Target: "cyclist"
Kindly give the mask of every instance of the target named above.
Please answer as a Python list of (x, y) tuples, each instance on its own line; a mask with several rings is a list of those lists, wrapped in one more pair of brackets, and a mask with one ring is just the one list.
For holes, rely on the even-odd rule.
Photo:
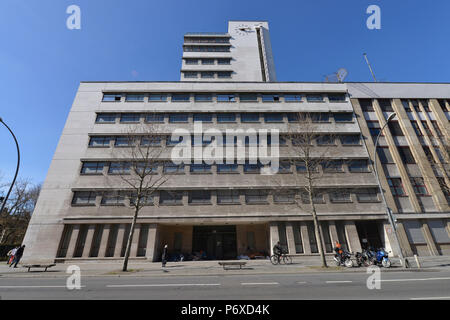
[(279, 240), (273, 248), (274, 255), (277, 257), (278, 263), (280, 263), (281, 256), (283, 252), (283, 249)]
[(337, 241), (335, 241), (335, 246), (334, 250), (336, 254), (336, 256), (337, 254), (342, 262), (342, 256), (343, 252), (341, 244)]

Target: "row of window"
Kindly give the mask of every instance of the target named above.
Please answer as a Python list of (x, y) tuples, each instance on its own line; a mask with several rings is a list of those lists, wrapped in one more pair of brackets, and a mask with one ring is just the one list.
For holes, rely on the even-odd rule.
[[(271, 201), (275, 204), (293, 204), (297, 202), (309, 204), (309, 197), (307, 193), (294, 190), (288, 190), (273, 192), (269, 190), (263, 190), (253, 189), (251, 190), (200, 190), (178, 191), (157, 191), (141, 200), (140, 204), (145, 205), (153, 205), (157, 202), (160, 205), (183, 205), (183, 199), (186, 193), (188, 204), (207, 205), (211, 205), (215, 199), (217, 204), (224, 205), (255, 204), (270, 204)], [(101, 197), (100, 205), (107, 206), (115, 206), (134, 205), (136, 200), (136, 195), (130, 192), (110, 192), (76, 191), (73, 196), (72, 205), (79, 206), (95, 206), (97, 203), (97, 197)], [(339, 189), (318, 191), (313, 194), (313, 202), (317, 204), (323, 204), (327, 202), (325, 195), (328, 195), (329, 201), (335, 203), (353, 203), (352, 194), (354, 194), (358, 202), (379, 202), (378, 193), (377, 189), (368, 188), (355, 190), (351, 189)], [(245, 200), (241, 202), (241, 195)]]
[(200, 58), (202, 59), (196, 58), (184, 58), (185, 64), (188, 65), (198, 65), (199, 63), (203, 65), (230, 65), (231, 63), (231, 58)]
[[(133, 171), (141, 175), (144, 171), (149, 174), (156, 174), (160, 173), (169, 174), (182, 174), (186, 173), (185, 164), (176, 164), (170, 161), (145, 163), (139, 162), (134, 164), (130, 162), (103, 162), (105, 161), (89, 162), (82, 163), (81, 174), (86, 175), (102, 175), (104, 171), (110, 174), (129, 174)], [(216, 172), (220, 174), (233, 173), (249, 173), (260, 173), (264, 166), (258, 161), (254, 165), (247, 160), (243, 165), (236, 162), (229, 164), (225, 163), (221, 164), (209, 164), (205, 163), (197, 164), (188, 164), (189, 168), (188, 172), (193, 173), (211, 173)], [(310, 171), (319, 172), (320, 167), (323, 173), (337, 173), (341, 172), (360, 173), (370, 172), (368, 165), (368, 160), (356, 160), (331, 160), (318, 163), (310, 164)], [(278, 173), (293, 173), (292, 168), (298, 173), (306, 173), (307, 168), (304, 162), (300, 161), (294, 161), (282, 160), (279, 164)]]
[(225, 78), (231, 78), (233, 72), (229, 71), (204, 71), (200, 72), (194, 71), (183, 71), (184, 78), (198, 78), (200, 73), (200, 78), (204, 79)]
[(231, 45), (218, 46), (212, 45), (183, 45), (183, 51), (186, 52), (230, 52), (230, 47)]
[[(401, 99), (401, 102), (406, 112), (412, 112), (412, 107), (417, 112), (421, 112), (420, 104), (421, 104), (425, 112), (432, 112), (431, 108), (430, 108), (428, 100), (422, 99), (411, 99), (409, 100), (405, 99)], [(359, 101), (362, 111), (367, 112), (374, 112), (375, 110), (373, 104), (373, 99), (359, 99)], [(378, 102), (382, 111), (387, 112), (394, 112), (390, 99), (377, 99)], [(450, 100), (440, 99), (438, 101), (440, 106), (444, 112), (449, 111), (445, 102)]]
[[(89, 147), (132, 147), (136, 146), (145, 147), (159, 147), (165, 143), (166, 146), (174, 146), (184, 142), (182, 135), (178, 139), (174, 139), (170, 136), (155, 135), (151, 136), (133, 137), (129, 136), (90, 136)], [(299, 137), (294, 137), (290, 139), (283, 135), (279, 136), (278, 146), (287, 146), (289, 140), (293, 146), (298, 146), (307, 144), (321, 146), (336, 146), (338, 140), (342, 146), (357, 146), (361, 145), (361, 138), (359, 133), (353, 135), (341, 135), (337, 136), (329, 135), (322, 135), (317, 137), (311, 141), (306, 141)], [(223, 136), (223, 140), (217, 142), (217, 146), (231, 146), (238, 147), (240, 143), (237, 136), (232, 137)], [(215, 140), (214, 136), (209, 138), (196, 139), (191, 135), (191, 146), (201, 145), (205, 146), (210, 144)], [(242, 139), (245, 146), (258, 146), (263, 145), (258, 135), (253, 138), (246, 136)], [(271, 136), (267, 136), (267, 146), (272, 145)]]
[(228, 37), (193, 37), (185, 36), (184, 39), (184, 43), (229, 43), (230, 38)]
[[(401, 178), (387, 178), (388, 182), (392, 195), (398, 197), (407, 196)], [(417, 196), (427, 196), (431, 195), (428, 192), (423, 178), (419, 177), (410, 177), (410, 181), (414, 190), (414, 191)]]
[(128, 93), (124, 94), (120, 93), (104, 93), (103, 97), (103, 101), (110, 102), (117, 102), (122, 100), (122, 96), (125, 96), (125, 101), (158, 102), (164, 102), (169, 101), (169, 97), (171, 102), (187, 102), (191, 101), (202, 102), (261, 102), (304, 102), (304, 96), (307, 102), (325, 102), (327, 98), (329, 102), (346, 102), (346, 96), (344, 93), (340, 94), (336, 93), (324, 94), (317, 93), (313, 94), (297, 93), (274, 94), (268, 93), (261, 94), (255, 93), (225, 93), (221, 94), (203, 93), (194, 94), (188, 93)]
[[(416, 164), (416, 161), (409, 147), (407, 146), (396, 146), (402, 161), (405, 164)], [(383, 147), (377, 147), (377, 152), (380, 159), (381, 163), (386, 164), (394, 164), (395, 162), (389, 149), (389, 147)], [(422, 146), (423, 149), (428, 159), (435, 163), (437, 163), (433, 156), (431, 152), (430, 147), (426, 146)], [(446, 163), (442, 153), (438, 147), (433, 147), (438, 157), (441, 162)]]
[(118, 118), (121, 123), (138, 123), (142, 121), (149, 123), (165, 123), (167, 118), (168, 123), (188, 123), (192, 121), (226, 123), (235, 123), (239, 120), (243, 123), (259, 123), (263, 119), (267, 123), (283, 123), (287, 121), (291, 123), (308, 121), (308, 116), (311, 122), (324, 123), (331, 122), (333, 118), (336, 123), (344, 123), (353, 122), (354, 116), (352, 112), (339, 112), (333, 113), (321, 112), (311, 113), (301, 117), (299, 113), (282, 113), (278, 112), (262, 113), (254, 113), (250, 112), (244, 113), (233, 113), (195, 113), (191, 114), (187, 113), (147, 113), (143, 114), (139, 113), (98, 113), (96, 119), (96, 123), (115, 123)]

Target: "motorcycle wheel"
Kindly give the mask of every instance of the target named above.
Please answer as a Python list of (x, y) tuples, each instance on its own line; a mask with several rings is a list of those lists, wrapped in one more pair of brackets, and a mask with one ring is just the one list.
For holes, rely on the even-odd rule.
[(391, 262), (392, 261), (383, 259), (382, 264), (383, 267), (388, 268), (391, 266)]
[(365, 267), (369, 267), (371, 264), (372, 263), (368, 260), (364, 260), (363, 264), (364, 264)]
[(353, 267), (354, 263), (353, 265), (353, 260), (349, 259), (346, 259), (344, 263), (345, 266), (349, 268)]
[(334, 259), (336, 266), (340, 266), (340, 261), (338, 259), (334, 258)]

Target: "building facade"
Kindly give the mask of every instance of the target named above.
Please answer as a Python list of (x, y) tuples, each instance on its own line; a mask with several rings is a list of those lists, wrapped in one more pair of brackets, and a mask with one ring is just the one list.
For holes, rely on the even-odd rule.
[[(322, 132), (332, 137), (324, 143), (331, 149), (328, 156), (334, 165), (318, 168), (324, 175), (317, 183), (318, 194), (315, 199), (326, 252), (331, 254), (333, 241), (339, 241), (349, 250), (355, 252), (367, 245), (383, 246), (397, 254), (391, 229), (386, 218), (386, 206), (382, 201), (372, 164), (373, 158), (372, 121), (383, 123), (389, 101), (392, 109), (400, 116), (399, 125), (406, 134), (401, 140), (387, 130), (380, 144), (393, 150), (393, 163), (379, 163), (380, 180), (387, 197), (389, 206), (397, 216), (402, 245), (409, 250), (421, 254), (448, 254), (449, 217), (448, 196), (437, 183), (449, 183), (444, 169), (449, 161), (434, 148), (444, 148), (448, 134), (450, 84), (434, 85), (276, 82), (267, 22), (232, 21), (226, 34), (185, 34), (181, 82), (81, 82), (24, 240), (27, 247), (23, 261), (49, 260), (60, 261), (83, 259), (104, 260), (121, 258), (124, 254), (127, 236), (133, 212), (127, 199), (114, 192), (127, 190), (127, 185), (112, 178), (126, 159), (117, 156), (116, 150), (127, 150), (126, 134), (129, 127), (146, 126), (161, 137), (153, 147), (161, 149), (161, 162), (155, 169), (157, 175), (167, 175), (168, 180), (153, 196), (139, 214), (131, 250), (131, 258), (159, 261), (161, 248), (167, 243), (171, 253), (189, 254), (202, 251), (211, 259), (235, 259), (239, 255), (267, 255), (278, 240), (285, 245), (291, 255), (318, 255), (311, 214), (292, 202), (291, 194), (299, 192), (298, 177), (304, 174), (303, 165), (290, 162), (292, 143), (287, 134), (298, 113), (311, 113), (319, 115), (315, 121)], [(279, 172), (274, 175), (261, 175), (262, 163), (252, 164), (246, 159), (229, 164), (213, 163), (175, 165), (171, 163), (171, 151), (175, 146), (170, 136), (176, 128), (193, 132), (195, 122), (201, 122), (204, 130), (279, 130)], [(426, 99), (431, 112), (406, 111), (401, 108), (419, 98)], [(415, 166), (402, 163), (405, 159), (393, 148), (410, 146), (418, 162)], [(412, 119), (421, 119), (419, 128), (424, 129), (423, 120), (435, 136), (413, 136)], [(420, 145), (428, 142), (436, 163), (430, 163), (419, 157)], [(408, 181), (407, 196), (395, 194), (399, 178)], [(428, 194), (415, 193), (424, 185)], [(416, 242), (421, 232), (426, 243)], [(318, 141), (313, 145), (319, 150), (323, 143)], [(369, 100), (373, 109), (364, 109)], [(439, 135), (433, 121), (438, 121)], [(207, 146), (212, 141), (202, 141)], [(418, 108), (425, 108), (421, 101)]]

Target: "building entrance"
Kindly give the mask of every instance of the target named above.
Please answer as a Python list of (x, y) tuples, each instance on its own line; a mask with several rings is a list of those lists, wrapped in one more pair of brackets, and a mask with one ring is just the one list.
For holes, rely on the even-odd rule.
[(193, 226), (193, 242), (192, 246), (193, 252), (198, 252), (202, 251), (206, 253), (206, 259), (210, 260), (225, 259), (236, 259), (237, 255), (236, 226)]
[(372, 247), (375, 249), (383, 247), (383, 243), (381, 239), (380, 230), (380, 222), (376, 221), (355, 221), (360, 242), (363, 249), (367, 249), (368, 247)]

